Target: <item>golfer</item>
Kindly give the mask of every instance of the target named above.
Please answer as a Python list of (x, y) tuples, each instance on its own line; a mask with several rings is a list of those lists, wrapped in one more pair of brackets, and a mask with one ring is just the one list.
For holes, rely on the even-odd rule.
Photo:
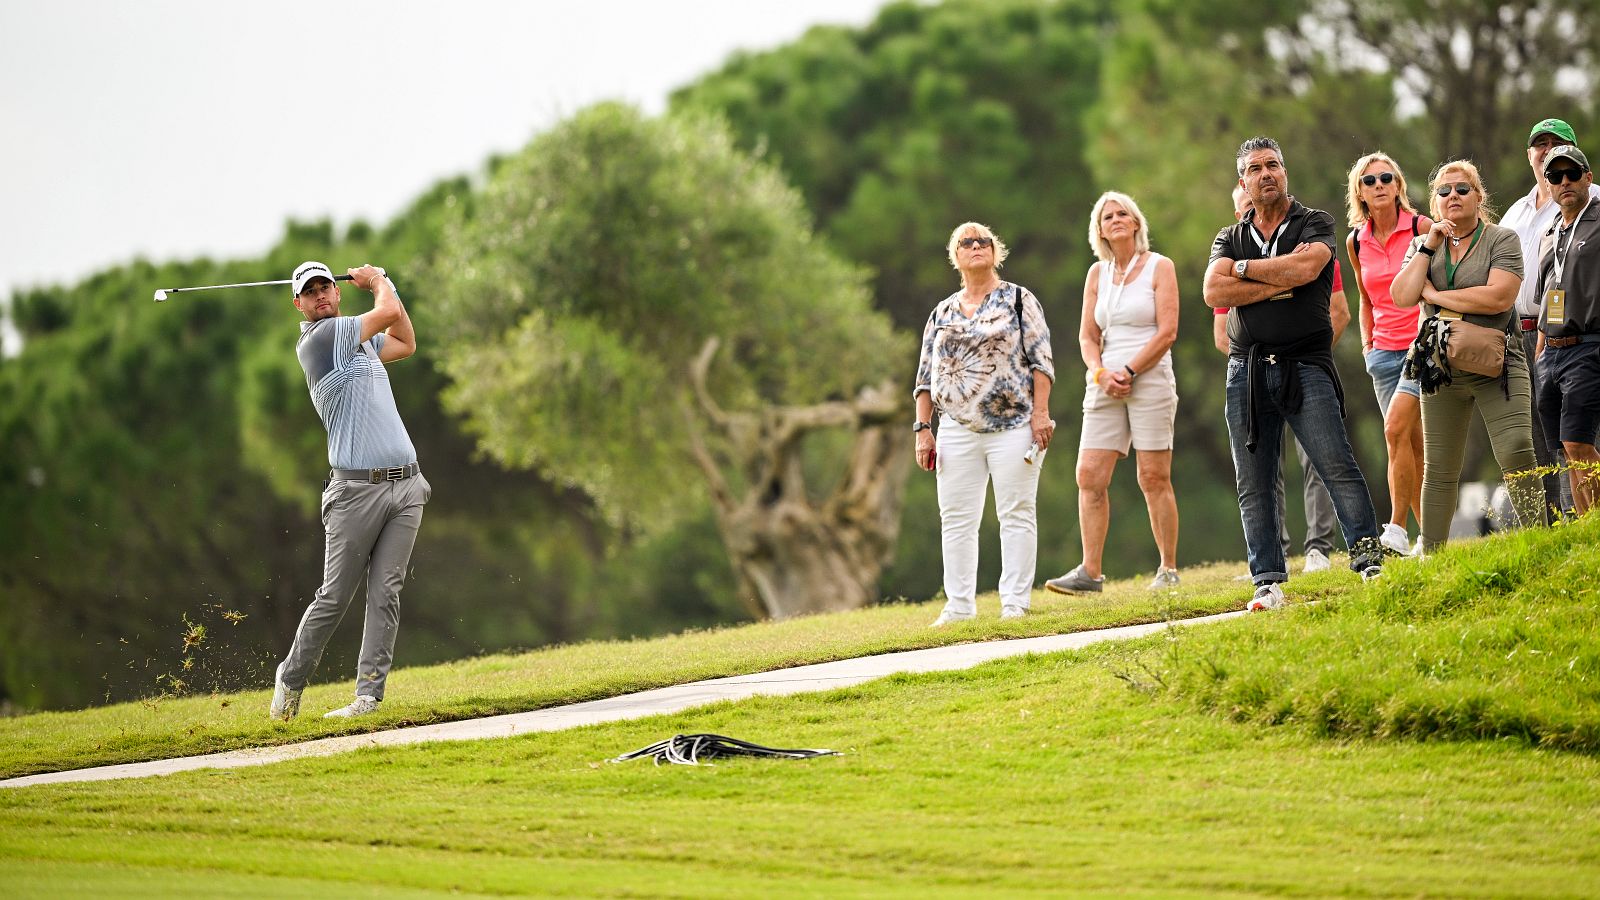
[(396, 407), (384, 364), (406, 358), (415, 351), (415, 331), (395, 289), (382, 269), (368, 265), (347, 270), (355, 286), (374, 293), (375, 308), (360, 316), (339, 316), (340, 292), (327, 265), (309, 261), (295, 268), (291, 281), (294, 306), (305, 316), (296, 350), (315, 407), (328, 433), (329, 478), (320, 503), (326, 539), (324, 580), (302, 618), (287, 658), (277, 667), (270, 716), (287, 721), (297, 715), (301, 694), (364, 575), (368, 584), (365, 618), (354, 702), (325, 715), (329, 718), (353, 717), (374, 712), (382, 700), (398, 629), (399, 596), (430, 487), (420, 472), (415, 450)]

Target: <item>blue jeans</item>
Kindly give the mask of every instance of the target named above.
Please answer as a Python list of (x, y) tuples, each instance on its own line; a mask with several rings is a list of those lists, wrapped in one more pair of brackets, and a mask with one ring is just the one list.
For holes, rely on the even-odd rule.
[(1407, 350), (1386, 350), (1375, 348), (1364, 353), (1366, 369), (1373, 381), (1375, 392), (1382, 414), (1386, 419), (1393, 396), (1397, 393), (1406, 393), (1420, 401), (1421, 395), (1419, 382), (1404, 377), (1403, 368)]
[(1280, 465), (1284, 422), (1292, 430), (1330, 494), (1351, 560), (1350, 567), (1358, 572), (1383, 560), (1375, 514), (1364, 478), (1356, 462), (1339, 410), (1338, 398), (1329, 374), (1317, 366), (1297, 362), (1303, 401), (1299, 412), (1285, 415), (1275, 399), (1282, 382), (1281, 366), (1263, 361), (1266, 397), (1257, 415), (1258, 446), (1253, 454), (1246, 447), (1245, 406), (1247, 399), (1247, 368), (1244, 359), (1229, 357), (1226, 384), (1226, 411), (1252, 582), (1258, 585), (1288, 580), (1287, 565), (1279, 540), (1280, 514), (1274, 493)]

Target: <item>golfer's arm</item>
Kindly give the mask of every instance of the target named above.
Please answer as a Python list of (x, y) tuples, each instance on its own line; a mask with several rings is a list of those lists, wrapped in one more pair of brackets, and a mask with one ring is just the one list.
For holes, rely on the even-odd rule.
[(1217, 315), (1213, 314), (1213, 342), (1217, 349), (1225, 356), (1229, 354), (1230, 344), (1226, 331), (1226, 316)]
[(370, 315), (376, 320), (380, 315), (389, 322), (384, 328), (386, 339), (379, 358), (386, 363), (406, 358), (414, 354), (416, 341), (413, 325), (392, 283), (385, 276), (375, 292), (376, 305)]
[(1265, 300), (1283, 292), (1281, 287), (1264, 284), (1254, 280), (1240, 280), (1233, 275), (1234, 260), (1221, 256), (1213, 262), (1207, 271), (1203, 288), (1203, 297), (1208, 306), (1215, 308), (1230, 308), (1248, 305)]

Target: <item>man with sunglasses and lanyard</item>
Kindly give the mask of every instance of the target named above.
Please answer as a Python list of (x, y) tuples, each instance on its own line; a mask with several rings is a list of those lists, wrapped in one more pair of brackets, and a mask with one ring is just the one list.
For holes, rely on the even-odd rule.
[[(1535, 183), (1528, 194), (1514, 202), (1500, 220), (1500, 224), (1518, 234), (1528, 277), (1523, 280), (1516, 301), (1524, 352), (1530, 361), (1530, 376), (1532, 380), (1533, 435), (1538, 466), (1553, 469), (1543, 479), (1547, 509), (1571, 510), (1573, 505), (1570, 482), (1553, 471), (1561, 456), (1556, 436), (1544, 434), (1540, 406), (1542, 377), (1535, 359), (1542, 294), (1537, 277), (1544, 248), (1542, 242), (1559, 213), (1559, 206), (1554, 202), (1552, 187), (1544, 177), (1547, 154), (1556, 146), (1577, 144), (1572, 126), (1559, 118), (1546, 118), (1533, 126), (1529, 134), (1527, 156)], [(1600, 186), (1591, 186), (1591, 195), (1600, 197)]]
[(1274, 487), (1280, 463), (1282, 423), (1287, 422), (1329, 490), (1351, 556), (1351, 568), (1368, 580), (1381, 573), (1383, 551), (1366, 482), (1355, 460), (1343, 422), (1343, 394), (1332, 356), (1333, 327), (1329, 307), (1333, 270), (1334, 219), (1329, 213), (1304, 207), (1289, 194), (1287, 173), (1278, 144), (1265, 136), (1244, 141), (1235, 157), (1239, 183), (1249, 194), (1254, 206), (1239, 222), (1217, 233), (1204, 283), (1204, 297), (1208, 306), (1229, 308), (1227, 331), (1230, 345), (1226, 385), (1226, 409), (1251, 576), (1256, 588), (1250, 610), (1282, 607), (1287, 568), (1278, 539), (1279, 525)]
[(1595, 443), (1600, 424), (1600, 204), (1592, 192), (1595, 179), (1585, 154), (1573, 145), (1553, 147), (1546, 155), (1544, 175), (1560, 213), (1548, 232), (1549, 242), (1537, 278), (1542, 305), (1537, 353), (1542, 376), (1538, 403), (1547, 440), (1559, 443), (1573, 467), (1568, 471), (1575, 509), (1580, 516), (1595, 505), (1600, 454)]

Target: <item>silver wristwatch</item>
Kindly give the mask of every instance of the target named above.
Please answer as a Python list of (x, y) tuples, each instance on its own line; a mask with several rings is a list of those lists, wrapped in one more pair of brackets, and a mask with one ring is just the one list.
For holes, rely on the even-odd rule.
[(1248, 260), (1241, 259), (1235, 262), (1234, 267), (1235, 276), (1243, 280), (1246, 276), (1246, 273)]
[(931, 430), (933, 426), (931, 422), (919, 421), (915, 421), (912, 429), (914, 434), (926, 430)]

